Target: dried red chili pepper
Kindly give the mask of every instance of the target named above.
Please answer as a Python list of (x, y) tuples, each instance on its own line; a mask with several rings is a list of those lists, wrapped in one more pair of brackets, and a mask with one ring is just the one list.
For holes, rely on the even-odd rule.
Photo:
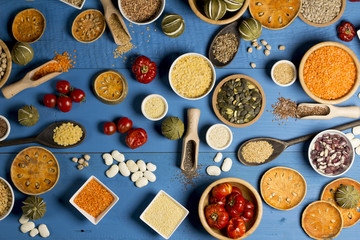
[(148, 57), (144, 56), (140, 56), (136, 58), (132, 67), (132, 70), (136, 76), (137, 81), (138, 81), (145, 84), (150, 83), (155, 77), (157, 73), (157, 68), (156, 63), (152, 62)]
[(343, 41), (349, 42), (353, 40), (353, 39), (356, 35), (356, 33), (354, 25), (349, 22), (342, 22), (340, 26), (339, 25), (337, 29), (338, 35), (338, 37)]

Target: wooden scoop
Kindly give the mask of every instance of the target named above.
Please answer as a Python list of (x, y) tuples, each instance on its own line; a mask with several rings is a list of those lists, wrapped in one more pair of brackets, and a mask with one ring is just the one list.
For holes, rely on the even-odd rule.
[(324, 115), (311, 115), (303, 117), (300, 117), (300, 119), (331, 119), (335, 117), (342, 117), (355, 118), (359, 118), (360, 116), (360, 107), (356, 106), (342, 107), (337, 107), (332, 105), (324, 104), (323, 104), (302, 103), (298, 105), (298, 108), (304, 106), (306, 106), (310, 108), (318, 107), (322, 107), (327, 109), (328, 114)]
[(54, 72), (46, 75), (36, 80), (32, 80), (33, 77), (36, 72), (41, 68), (50, 63), (55, 62), (57, 62), (55, 60), (51, 60), (31, 71), (26, 74), (24, 78), (16, 82), (5, 87), (1, 90), (5, 98), (9, 99), (11, 98), (20, 92), (26, 89), (38, 86), (47, 81), (59, 75), (63, 72), (62, 70), (59, 72)]
[[(46, 128), (39, 134), (35, 137), (34, 137), (19, 139), (0, 141), (0, 147), (4, 147), (9, 146), (25, 144), (30, 143), (38, 143), (48, 147), (60, 149), (71, 148), (80, 145), (84, 140), (86, 136), (86, 131), (85, 129), (81, 124), (74, 121), (61, 121), (53, 123)], [(76, 143), (72, 145), (64, 146), (58, 144), (53, 140), (54, 130), (56, 127), (60, 126), (64, 123), (69, 123), (67, 122), (73, 123), (75, 127), (76, 125), (80, 127), (82, 129), (83, 133), (81, 139)]]
[[(130, 34), (126, 26), (120, 13), (114, 6), (111, 1), (112, 0), (100, 0), (103, 6), (104, 10), (105, 19), (114, 39), (114, 40), (117, 45), (124, 45), (128, 43), (132, 39)], [(110, 16), (115, 15), (118, 19), (121, 25), (122, 26), (117, 26), (119, 32), (121, 27), (123, 28), (126, 35), (128, 35), (129, 39), (125, 38), (119, 39), (116, 35), (116, 26), (114, 23), (110, 25)]]
[[(239, 161), (245, 165), (250, 166), (256, 166), (264, 164), (272, 161), (280, 155), (286, 148), (290, 146), (307, 140), (315, 136), (318, 133), (314, 133), (286, 141), (284, 141), (273, 138), (262, 137), (258, 138), (251, 139), (243, 143), (240, 147), (237, 154)], [(256, 141), (266, 141), (270, 144), (271, 144), (274, 150), (271, 156), (265, 161), (261, 163), (257, 163), (247, 162), (244, 158), (242, 154), (242, 150), (245, 145), (249, 143)], [(332, 128), (329, 129), (332, 129), (342, 131), (360, 125), (360, 120), (358, 120)]]
[(181, 164), (180, 168), (185, 171), (192, 172), (190, 171), (195, 171), (197, 168), (198, 159), (199, 145), (198, 128), (198, 124), (200, 116), (200, 109), (191, 108), (187, 110), (188, 120), (188, 125), (186, 133), (183, 139), (182, 152)]

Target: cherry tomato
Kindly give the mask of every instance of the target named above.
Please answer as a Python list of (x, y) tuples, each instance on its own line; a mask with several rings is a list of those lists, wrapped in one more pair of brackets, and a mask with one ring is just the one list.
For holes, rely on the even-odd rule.
[(141, 128), (136, 128), (138, 129), (132, 129), (128, 131), (128, 135), (126, 136), (125, 141), (128, 147), (129, 147), (132, 149), (138, 148), (147, 142), (147, 134), (145, 130)]
[(239, 238), (244, 235), (245, 231), (246, 233), (246, 228), (245, 223), (242, 218), (238, 217), (236, 218), (231, 218), (227, 227), (227, 233), (228, 237), (235, 239)]
[(106, 122), (104, 125), (104, 133), (107, 135), (111, 135), (115, 133), (116, 131), (116, 127), (115, 123), (111, 122)]
[(232, 193), (237, 193), (241, 195), (242, 197), (242, 192), (238, 187), (234, 187), (233, 185), (232, 189)]
[(212, 204), (217, 204), (223, 206), (225, 206), (226, 202), (226, 197), (219, 199), (215, 198), (214, 196), (210, 196), (209, 202)]
[(78, 103), (84, 101), (85, 97), (85, 94), (83, 90), (79, 89), (74, 89), (74, 90), (70, 92), (70, 96), (72, 100), (73, 101)]
[(64, 80), (61, 80), (57, 82), (56, 87), (56, 88), (59, 93), (66, 94), (70, 91), (70, 83), (68, 81)]
[(227, 183), (223, 183), (214, 187), (211, 192), (214, 197), (218, 199), (222, 199), (222, 198), (227, 196), (232, 193), (232, 188), (231, 184)]
[(121, 117), (117, 123), (117, 128), (120, 133), (125, 133), (129, 131), (132, 127), (133, 126), (133, 122), (128, 118), (126, 117), (122, 117), (122, 119)]
[(245, 200), (242, 196), (237, 193), (231, 193), (227, 199), (226, 206), (225, 205), (226, 210), (229, 214), (230, 218), (231, 216), (232, 218), (241, 216), (241, 214), (244, 210)]
[(244, 210), (252, 210), (253, 212), (254, 208), (254, 204), (250, 201), (246, 200), (245, 203)]
[(46, 107), (50, 108), (54, 108), (56, 105), (56, 96), (53, 94), (46, 94), (43, 98), (43, 102)]
[(249, 219), (249, 220), (253, 217), (254, 213), (253, 210), (244, 210), (243, 215), (241, 215), (245, 218)]
[(209, 204), (205, 209), (205, 215), (207, 222), (211, 228), (221, 229), (225, 228), (228, 224), (229, 220), (229, 216), (224, 207), (217, 204)]
[(72, 101), (70, 97), (66, 96), (60, 96), (57, 101), (57, 105), (60, 111), (65, 112), (69, 112), (72, 108)]

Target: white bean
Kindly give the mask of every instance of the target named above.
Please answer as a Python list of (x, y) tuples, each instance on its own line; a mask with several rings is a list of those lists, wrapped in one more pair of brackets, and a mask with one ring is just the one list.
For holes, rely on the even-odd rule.
[(208, 166), (206, 170), (207, 174), (211, 176), (219, 176), (221, 173), (221, 169), (219, 167), (215, 166)]
[(76, 163), (78, 162), (78, 158), (74, 157), (71, 159), (71, 160)]
[(22, 233), (25, 233), (31, 231), (34, 227), (35, 229), (35, 223), (33, 222), (29, 222), (31, 221), (27, 222), (21, 225), (20, 229)]
[(357, 126), (352, 129), (352, 133), (355, 135), (360, 135), (360, 126)]
[(146, 165), (144, 161), (142, 160), (138, 160), (136, 163), (139, 168), (140, 171), (145, 172), (146, 170)]
[(135, 185), (139, 188), (141, 188), (147, 185), (148, 184), (148, 180), (144, 177), (142, 177), (138, 179), (135, 183)]
[(354, 139), (350, 140), (354, 148), (358, 148), (356, 147), (360, 146), (360, 139), (356, 138), (352, 138)]
[(355, 151), (357, 155), (359, 155), (360, 157), (360, 147), (356, 147)]
[(119, 150), (116, 150), (112, 151), (111, 155), (113, 159), (119, 162), (123, 162), (125, 160), (125, 156), (118, 151)]
[(111, 166), (106, 172), (106, 176), (110, 178), (114, 177), (119, 171), (119, 166), (115, 164)]
[(113, 160), (112, 156), (108, 153), (103, 154), (102, 156), (104, 160), (106, 165), (112, 165), (113, 164)]
[(153, 172), (147, 171), (144, 172), (144, 176), (148, 181), (153, 182), (157, 181), (156, 180), (156, 176)]
[(220, 162), (221, 161), (223, 156), (221, 152), (218, 152), (214, 158), (214, 162)]
[(352, 140), (354, 138), (354, 134), (353, 134), (349, 132), (350, 133), (347, 133), (345, 134), (349, 140)]
[(19, 223), (22, 224), (24, 224), (28, 222), (29, 220), (29, 218), (24, 215), (23, 214), (19, 220)]
[(36, 228), (34, 228), (30, 231), (29, 235), (32, 237), (34, 237), (39, 234), (39, 230)]
[(222, 164), (221, 169), (222, 171), (226, 172), (230, 171), (230, 170), (232, 166), (232, 160), (229, 158), (225, 158)]
[(44, 224), (40, 224), (38, 227), (39, 232), (41, 237), (46, 238), (50, 236), (50, 233), (46, 225)]
[(122, 176), (128, 177), (130, 175), (130, 171), (125, 163), (126, 162), (120, 162), (118, 166), (119, 166), (119, 171)]
[(131, 173), (132, 171), (133, 173), (138, 171), (139, 169), (139, 168), (136, 163), (132, 160), (128, 160), (126, 163), (127, 166)]
[(143, 172), (139, 171), (136, 172), (131, 175), (131, 181), (134, 182), (135, 182), (140, 178), (144, 176)]
[(146, 168), (147, 166), (147, 170), (152, 172), (156, 171), (157, 167), (155, 164), (151, 163), (147, 163)]

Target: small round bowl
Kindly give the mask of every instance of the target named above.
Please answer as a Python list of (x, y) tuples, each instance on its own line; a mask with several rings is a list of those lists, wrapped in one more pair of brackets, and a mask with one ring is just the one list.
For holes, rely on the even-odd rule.
[(12, 202), (10, 207), (7, 212), (8, 213), (3, 214), (5, 215), (0, 216), (0, 221), (4, 219), (9, 215), (12, 210), (14, 205), (15, 199), (14, 193), (12, 188), (8, 181), (7, 182), (4, 178), (0, 177), (0, 181), (2, 180), (8, 187), (10, 189), (12, 198)]
[[(302, 59), (299, 66), (299, 80), (303, 89), (307, 94), (308, 96), (317, 102), (325, 104), (329, 104), (333, 105), (341, 103), (349, 99), (357, 90), (359, 86), (360, 82), (360, 63), (357, 57), (353, 51), (349, 48), (343, 44), (337, 42), (333, 42), (329, 41), (328, 42), (324, 42), (317, 44), (309, 49), (305, 54)], [(331, 46), (338, 47), (344, 50), (352, 57), (357, 69), (357, 76), (355, 80), (354, 86), (349, 90), (347, 94), (337, 99), (331, 100), (326, 100), (316, 96), (316, 95), (312, 93), (305, 83), (304, 78), (304, 67), (306, 62), (308, 58), (314, 51), (326, 46)]]
[[(233, 135), (231, 130), (230, 129), (230, 128), (223, 124), (214, 124), (207, 130), (206, 135), (206, 141), (207, 143), (212, 149), (217, 150), (219, 151), (224, 150), (230, 146), (233, 140)], [(212, 131), (217, 127), (221, 127), (225, 128), (228, 133), (229, 133), (229, 139), (226, 145), (222, 147), (217, 147), (213, 145), (212, 144), (210, 139), (210, 135), (211, 131)]]
[[(215, 84), (216, 78), (216, 74), (215, 69), (213, 65), (210, 60), (206, 57), (200, 54), (196, 53), (187, 53), (178, 57), (172, 64), (169, 71), (169, 75), (168, 76), (170, 85), (173, 91), (179, 96), (185, 99), (190, 100), (197, 100), (203, 98), (209, 94), (213, 88)], [(206, 60), (208, 63), (212, 71), (212, 82), (210, 87), (207, 92), (200, 96), (195, 98), (192, 98), (186, 97), (177, 92), (177, 91), (173, 85), (172, 82), (172, 77), (171, 77), (174, 67), (179, 60), (184, 57), (188, 57), (186, 56), (195, 56), (200, 57)]]
[(0, 39), (0, 45), (3, 50), (1, 51), (4, 51), (6, 55), (7, 63), (7, 67), (5, 73), (0, 80), (0, 88), (6, 83), (10, 75), (12, 67), (12, 57), (10, 52), (6, 44)]
[(208, 23), (216, 25), (222, 25), (231, 23), (239, 19), (245, 12), (248, 7), (250, 0), (245, 0), (242, 7), (237, 11), (233, 12), (231, 12), (227, 11), (227, 12), (223, 18), (219, 20), (214, 20), (207, 17), (204, 12), (204, 6), (203, 8), (204, 1), (198, 0), (188, 0), (190, 6), (193, 12), (202, 20)]
[(164, 10), (166, 2), (166, 0), (161, 0), (161, 6), (157, 13), (150, 19), (148, 21), (142, 22), (136, 22), (132, 20), (126, 15), (121, 6), (121, 0), (118, 0), (118, 6), (121, 13), (124, 18), (130, 22), (134, 24), (141, 25), (146, 25), (151, 23), (155, 21), (160, 17)]
[[(351, 142), (345, 134), (340, 131), (331, 129), (327, 130), (326, 130), (319, 133), (313, 138), (309, 146), (308, 152), (308, 156), (309, 162), (312, 168), (319, 174), (323, 176), (332, 178), (337, 177), (338, 177), (344, 174), (350, 169), (353, 164), (355, 156), (354, 149), (351, 143)], [(322, 136), (326, 134), (335, 134), (339, 135), (345, 139), (347, 143), (347, 147), (348, 145), (350, 149), (350, 162), (347, 168), (341, 172), (337, 174), (331, 175), (333, 174), (327, 174), (319, 171), (315, 165), (313, 163), (311, 159), (311, 151), (312, 153), (316, 140), (320, 137), (324, 137)]]
[(4, 136), (0, 138), (0, 142), (6, 139), (9, 135), (11, 130), (11, 126), (9, 121), (8, 120), (8, 119), (1, 115), (0, 114), (0, 118), (4, 120), (6, 122), (7, 126), (7, 130)]
[[(291, 61), (285, 60), (281, 60), (277, 62), (272, 66), (271, 73), (271, 77), (275, 84), (282, 87), (287, 87), (293, 84), (296, 80), (297, 76), (297, 72), (296, 67)], [(294, 76), (290, 83), (284, 84), (282, 84), (276, 81), (274, 75), (274, 71), (275, 67), (282, 63), (286, 63), (290, 65), (294, 71)]]
[(237, 239), (243, 239), (247, 237), (253, 233), (259, 225), (262, 217), (263, 209), (262, 201), (260, 196), (256, 189), (252, 185), (245, 181), (241, 179), (237, 178), (224, 178), (216, 181), (211, 184), (206, 188), (201, 197), (199, 201), (198, 212), (200, 220), (202, 224), (206, 231), (214, 237), (218, 239), (227, 240), (232, 240), (232, 238), (229, 238), (223, 234), (220, 230), (216, 229), (210, 227), (207, 222), (205, 216), (205, 209), (208, 204), (209, 206), (209, 200), (212, 188), (219, 184), (224, 183), (229, 183), (233, 186), (238, 187), (242, 192), (244, 198), (250, 201), (254, 204), (254, 213), (253, 217), (246, 225), (247, 230), (243, 236)]
[[(90, 9), (86, 10), (77, 15), (73, 22), (72, 27), (72, 34), (75, 39), (80, 42), (85, 43), (89, 43), (93, 42), (97, 40), (101, 37), (105, 30), (106, 26), (105, 18), (101, 12), (95, 9)], [(81, 18), (86, 18), (84, 17), (90, 14), (96, 14), (95, 17), (100, 19), (100, 23), (102, 23), (102, 27), (96, 36), (88, 40), (83, 39), (82, 36), (80, 36), (78, 35), (76, 30), (79, 30), (79, 25), (77, 24)], [(85, 24), (80, 27), (86, 27), (83, 29), (88, 30), (89, 28), (88, 29), (89, 24)], [(90, 24), (92, 28), (95, 25), (94, 22)]]
[[(153, 121), (157, 121), (162, 119), (163, 118), (164, 118), (168, 111), (168, 104), (165, 98), (162, 96), (158, 94), (151, 94), (144, 98), (143, 102), (142, 100), (141, 109), (143, 116), (149, 120)], [(165, 109), (163, 113), (157, 118), (153, 118), (148, 115), (145, 110), (145, 105), (148, 100), (153, 97), (157, 97), (160, 98), (163, 102), (165, 106)]]

